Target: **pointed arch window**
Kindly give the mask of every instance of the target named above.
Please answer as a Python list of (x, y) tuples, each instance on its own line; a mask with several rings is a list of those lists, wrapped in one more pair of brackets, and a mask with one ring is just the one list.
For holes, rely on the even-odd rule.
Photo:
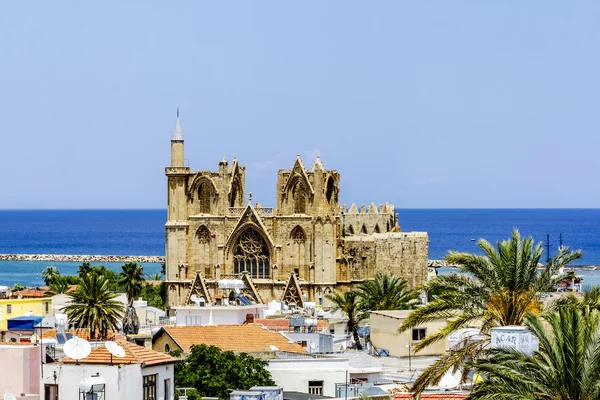
[(233, 208), (234, 207), (236, 206), (236, 202), (238, 195), (238, 182), (239, 181), (235, 180), (232, 185), (230, 196), (230, 204), (229, 206)]
[(327, 181), (326, 194), (327, 201), (330, 203), (334, 200), (335, 200), (334, 194), (335, 190), (335, 186), (334, 184), (333, 177), (330, 176)]
[(291, 232), (290, 237), (294, 242), (299, 243), (304, 243), (306, 240), (306, 235), (303, 229), (298, 225)]
[(377, 224), (374, 229), (374, 233), (381, 233), (380, 229), (378, 224)]
[(350, 235), (354, 235), (355, 231), (354, 233), (354, 229), (352, 225), (349, 225), (348, 230), (348, 234)]
[(295, 185), (292, 192), (293, 196), (294, 206), (294, 213), (299, 214), (306, 214), (306, 192), (305, 187), (303, 183), (299, 181)]
[(369, 233), (367, 231), (366, 225), (364, 224), (363, 224), (361, 229), (361, 233), (365, 234)]
[(196, 233), (199, 243), (204, 244), (205, 244), (209, 243), (211, 238), (211, 234), (207, 227), (203, 224), (197, 231)]
[(200, 208), (200, 213), (205, 214), (211, 214), (211, 189), (208, 183), (204, 182), (204, 183), (200, 184), (198, 191), (198, 196)]
[(248, 272), (252, 278), (261, 278), (266, 279), (270, 278), (270, 256), (268, 246), (260, 234), (256, 230), (249, 228), (241, 234), (238, 243), (235, 248), (233, 257), (234, 261), (234, 273), (239, 274), (244, 272)]

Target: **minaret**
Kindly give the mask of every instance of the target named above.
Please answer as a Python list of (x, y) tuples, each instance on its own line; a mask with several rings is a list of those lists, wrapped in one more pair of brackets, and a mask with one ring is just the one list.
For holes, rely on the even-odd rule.
[(184, 166), (184, 141), (180, 124), (179, 115), (179, 108), (177, 108), (177, 117), (171, 142), (171, 166), (182, 167)]
[[(170, 282), (187, 281), (190, 277), (186, 273), (188, 265), (187, 251), (188, 207), (186, 194), (187, 182), (191, 168), (184, 166), (184, 142), (179, 119), (179, 108), (171, 142), (171, 165), (166, 167), (165, 172), (167, 179), (167, 216), (168, 220), (166, 224), (166, 280)], [(167, 297), (168, 305), (178, 304), (180, 300), (178, 298), (179, 292), (169, 293)]]

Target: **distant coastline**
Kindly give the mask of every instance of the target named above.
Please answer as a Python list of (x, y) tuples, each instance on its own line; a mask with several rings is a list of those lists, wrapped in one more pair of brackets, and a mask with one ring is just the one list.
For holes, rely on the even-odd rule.
[(105, 262), (124, 263), (128, 262), (149, 263), (161, 263), (165, 261), (165, 256), (134, 256), (112, 255), (78, 255), (42, 254), (0, 254), (0, 261), (44, 261), (67, 262), (87, 262), (94, 263)]

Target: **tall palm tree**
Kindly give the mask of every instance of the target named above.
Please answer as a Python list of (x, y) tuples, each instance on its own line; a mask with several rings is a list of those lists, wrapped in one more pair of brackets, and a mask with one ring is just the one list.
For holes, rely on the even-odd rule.
[(126, 334), (137, 334), (140, 326), (138, 317), (135, 309), (133, 306), (133, 302), (135, 298), (142, 290), (142, 283), (144, 282), (143, 273), (143, 266), (133, 262), (128, 262), (122, 266), (119, 283), (127, 295), (128, 300), (128, 304), (123, 323), (123, 329)]
[(84, 262), (78, 266), (78, 274), (80, 278), (82, 278), (91, 272), (92, 272), (93, 269), (89, 262)]
[(64, 294), (69, 288), (70, 286), (68, 281), (65, 277), (61, 276), (58, 276), (58, 277), (54, 279), (50, 282), (48, 290), (46, 293), (48, 295)]
[(515, 350), (501, 349), (492, 350), (488, 357), (482, 357), (474, 363), (474, 369), (486, 378), (476, 385), (468, 399), (522, 399), (541, 400), (545, 399), (564, 400), (592, 400), (600, 398), (600, 313), (596, 309), (587, 313), (575, 306), (567, 306), (546, 315), (545, 320), (533, 314), (526, 316), (526, 325), (539, 340), (539, 351), (532, 355), (528, 355)]
[(115, 331), (118, 329), (124, 309), (123, 304), (114, 299), (118, 295), (108, 289), (108, 281), (102, 276), (92, 273), (84, 276), (76, 290), (68, 295), (70, 298), (70, 302), (64, 309), (71, 323), (78, 329), (90, 329), (90, 338), (99, 339), (106, 339), (110, 330)]
[(326, 298), (333, 302), (332, 310), (335, 311), (340, 310), (348, 317), (347, 326), (347, 331), (352, 334), (357, 348), (358, 350), (362, 350), (362, 346), (359, 339), (358, 332), (359, 323), (368, 316), (360, 306), (358, 293), (354, 291), (348, 291), (343, 293), (338, 291), (336, 291), (330, 294), (326, 294)]
[(44, 281), (47, 286), (49, 285), (60, 276), (60, 272), (59, 271), (56, 267), (52, 266), (48, 266), (42, 271), (41, 275)]
[(358, 287), (358, 291), (361, 303), (361, 307), (368, 311), (385, 310), (397, 310), (412, 309), (418, 302), (419, 294), (417, 291), (409, 289), (405, 280), (398, 276), (391, 275), (388, 273), (376, 273), (374, 279), (366, 281)]
[[(522, 325), (526, 314), (530, 312), (537, 313), (541, 311), (540, 293), (554, 290), (558, 283), (571, 275), (558, 273), (568, 263), (581, 257), (581, 251), (571, 251), (563, 247), (545, 266), (538, 270), (540, 260), (543, 254), (542, 242), (535, 245), (531, 237), (522, 239), (519, 233), (515, 228), (510, 239), (497, 243), (496, 247), (481, 238), (476, 245), (482, 250), (483, 255), (456, 252), (450, 251), (446, 257), (448, 264), (459, 266), (460, 271), (466, 275), (453, 275), (439, 276), (424, 284), (424, 288), (427, 293), (436, 293), (428, 304), (413, 311), (400, 328), (400, 333), (430, 321), (442, 319), (448, 321), (444, 328), (419, 342), (414, 348), (415, 353), (435, 342), (444, 339), (451, 333), (459, 329), (480, 325), (482, 334), (489, 340), (490, 328), (497, 326)], [(447, 370), (464, 367), (465, 363), (478, 357), (486, 341), (466, 343), (458, 350), (446, 354), (423, 372), (412, 387), (418, 394), (428, 386), (437, 384)], [(463, 368), (463, 380), (467, 375), (469, 368)]]

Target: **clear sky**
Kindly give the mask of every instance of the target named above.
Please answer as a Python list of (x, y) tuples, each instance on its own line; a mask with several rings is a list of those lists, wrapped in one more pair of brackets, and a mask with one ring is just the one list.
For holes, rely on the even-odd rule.
[(290, 169), (297, 153), (310, 168), (319, 153), (326, 167), (341, 172), (341, 202), (362, 204), (390, 202), (400, 208), (495, 207), (600, 207), (600, 2), (596, 1), (285, 1), (145, 1), (1, 2), (0, 7), (0, 208), (163, 208), (167, 205), (164, 167), (168, 164), (176, 107), (180, 106), (187, 161), (194, 170), (215, 169), (224, 155), (230, 162), (235, 155), (247, 169), (246, 189), (263, 205), (274, 205), (277, 169)]

